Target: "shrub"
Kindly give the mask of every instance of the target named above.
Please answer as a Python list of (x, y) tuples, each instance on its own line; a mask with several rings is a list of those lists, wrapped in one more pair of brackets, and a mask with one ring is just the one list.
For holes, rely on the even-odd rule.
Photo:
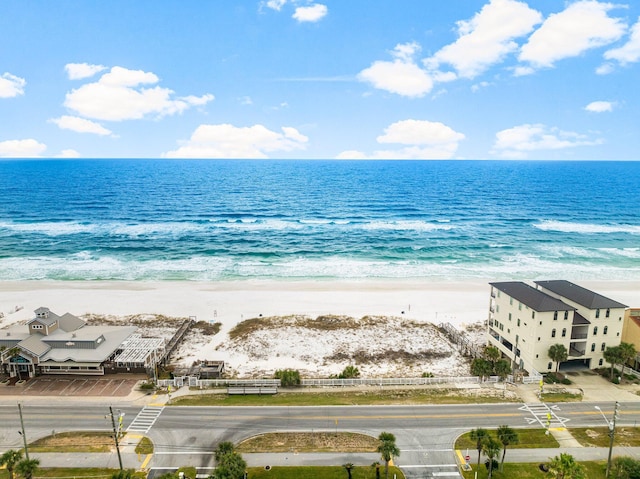
[(282, 387), (288, 387), (297, 386), (301, 384), (301, 379), (300, 374), (298, 370), (288, 369), (281, 370), (276, 370), (274, 377), (276, 379), (280, 379)]
[(358, 368), (352, 365), (348, 365), (350, 366), (346, 366), (342, 372), (338, 377), (340, 379), (345, 379), (358, 378), (360, 375)]

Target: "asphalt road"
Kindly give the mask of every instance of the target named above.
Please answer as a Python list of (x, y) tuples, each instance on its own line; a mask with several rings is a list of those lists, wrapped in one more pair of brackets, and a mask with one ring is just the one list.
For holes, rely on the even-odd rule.
[[(153, 467), (191, 465), (210, 468), (213, 464), (211, 452), (220, 441), (227, 440), (235, 442), (264, 432), (289, 431), (354, 431), (377, 436), (382, 430), (394, 433), (402, 455), (395, 461), (410, 478), (459, 477), (452, 445), (458, 435), (473, 428), (481, 427), (492, 428), (505, 424), (515, 427), (541, 427), (546, 416), (520, 403), (507, 404), (320, 407), (166, 407), (153, 414), (150, 422), (142, 422), (143, 428), (155, 444)], [(109, 430), (111, 426), (108, 405), (82, 404), (75, 401), (68, 404), (23, 404), (23, 412), (26, 435), (30, 441), (49, 434), (53, 431), (82, 430)], [(611, 418), (613, 403), (563, 403), (550, 409), (555, 426), (606, 426), (604, 419), (594, 406), (599, 405), (607, 417)], [(17, 405), (1, 405), (0, 410), (0, 451), (22, 445)], [(621, 403), (618, 426), (632, 426), (640, 422), (640, 402)], [(124, 429), (128, 428), (141, 411), (140, 407), (118, 407), (113, 408), (124, 413)], [(292, 462), (303, 459), (300, 455), (292, 455)], [(364, 460), (369, 461), (369, 456), (363, 455)]]

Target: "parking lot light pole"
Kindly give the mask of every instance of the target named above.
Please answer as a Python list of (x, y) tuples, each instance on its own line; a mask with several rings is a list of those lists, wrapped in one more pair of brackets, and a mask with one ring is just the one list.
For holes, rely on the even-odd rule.
[(613, 416), (612, 421), (609, 421), (599, 406), (595, 406), (595, 409), (599, 410), (601, 414), (607, 423), (609, 431), (609, 437), (610, 439), (607, 466), (605, 476), (608, 479), (611, 470), (612, 452), (614, 442), (616, 422), (618, 413), (619, 403), (617, 400), (615, 404)]

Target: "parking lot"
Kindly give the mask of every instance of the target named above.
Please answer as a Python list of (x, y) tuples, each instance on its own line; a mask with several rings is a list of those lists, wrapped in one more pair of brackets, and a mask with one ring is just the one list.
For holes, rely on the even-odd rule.
[(131, 392), (138, 381), (146, 378), (144, 376), (132, 375), (121, 376), (116, 375), (112, 376), (90, 377), (58, 376), (51, 376), (32, 378), (22, 385), (6, 386), (0, 386), (0, 396), (14, 395), (35, 396), (54, 396), (119, 397), (126, 396)]

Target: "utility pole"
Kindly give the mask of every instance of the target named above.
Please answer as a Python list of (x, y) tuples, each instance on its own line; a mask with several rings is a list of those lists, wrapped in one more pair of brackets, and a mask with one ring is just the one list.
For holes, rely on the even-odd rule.
[(116, 427), (116, 424), (113, 411), (112, 406), (109, 406), (111, 420), (113, 429), (115, 444), (117, 452), (120, 470), (123, 470), (122, 458), (121, 457), (119, 446), (119, 435), (120, 431), (119, 427)]
[(612, 452), (614, 441), (616, 422), (617, 417), (618, 413), (619, 403), (617, 400), (615, 403), (613, 418), (609, 425), (609, 430), (610, 442), (608, 455), (608, 459), (605, 477), (608, 478), (611, 470)]
[(29, 459), (28, 447), (24, 426), (22, 411), (22, 408), (20, 403), (18, 403), (19, 412), (21, 428), (21, 434), (23, 438), (24, 445), (25, 451), (25, 456), (28, 461)]
[(607, 466), (605, 476), (607, 479), (610, 473), (611, 467), (612, 455), (612, 451), (614, 443), (615, 432), (616, 422), (618, 414), (618, 410), (620, 405), (618, 401), (616, 401), (615, 404), (613, 416), (612, 421), (608, 420), (599, 406), (594, 406), (601, 414), (605, 420), (607, 424), (609, 431), (609, 437), (610, 439)]

